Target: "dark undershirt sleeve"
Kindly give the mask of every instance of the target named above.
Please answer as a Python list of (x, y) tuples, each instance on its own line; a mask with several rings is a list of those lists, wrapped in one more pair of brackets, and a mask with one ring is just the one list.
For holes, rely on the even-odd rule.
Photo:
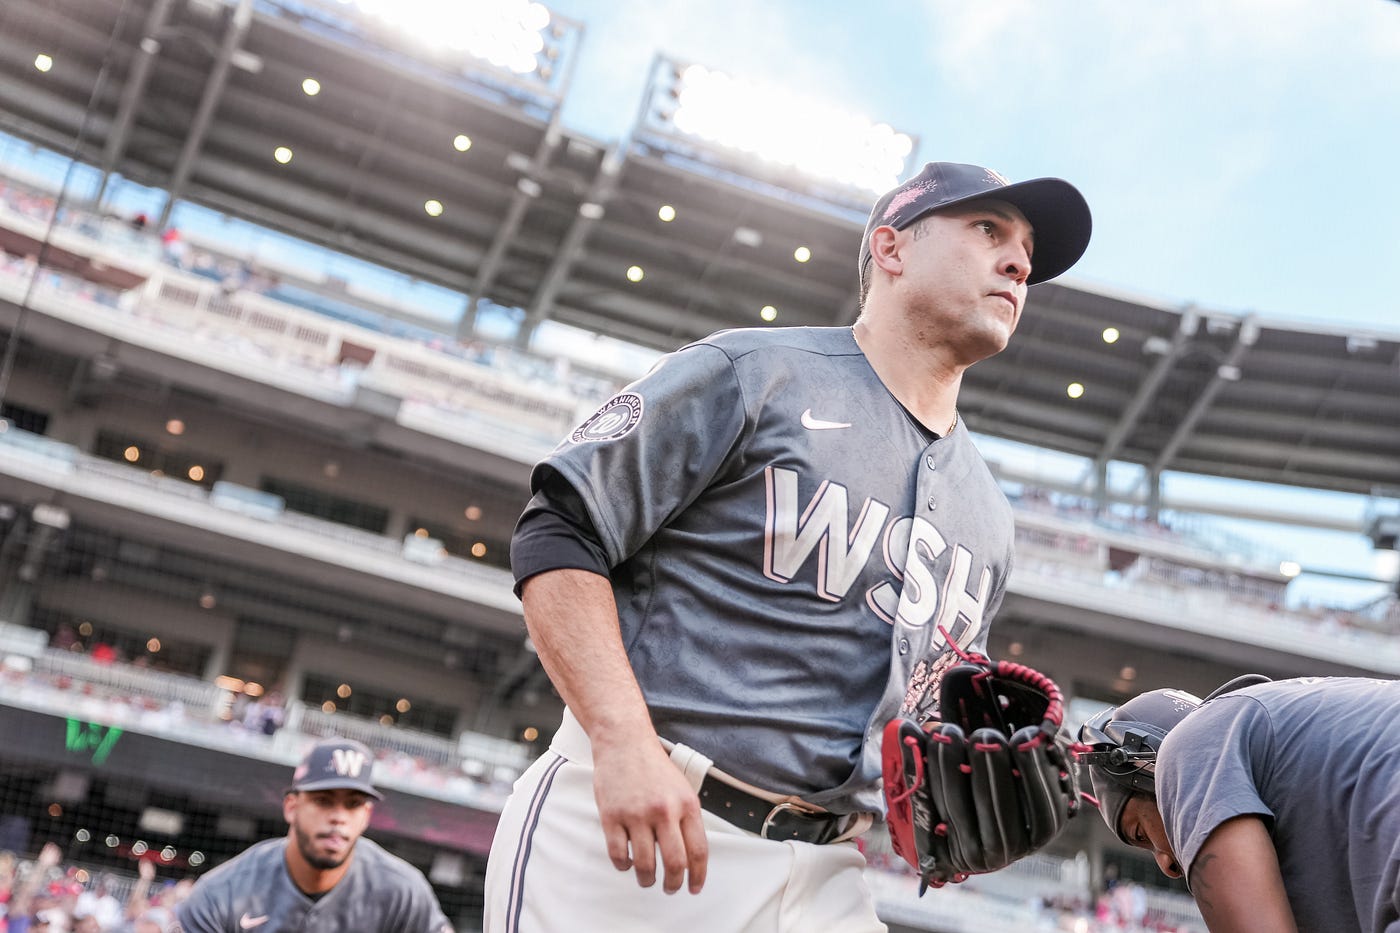
[(510, 551), (512, 571), (515, 579), (514, 590), (518, 598), (523, 583), (533, 575), (552, 569), (580, 569), (609, 577), (609, 569), (602, 544), (581, 498), (573, 486), (556, 471), (542, 466), (538, 471), (535, 493), (519, 519), (512, 538)]

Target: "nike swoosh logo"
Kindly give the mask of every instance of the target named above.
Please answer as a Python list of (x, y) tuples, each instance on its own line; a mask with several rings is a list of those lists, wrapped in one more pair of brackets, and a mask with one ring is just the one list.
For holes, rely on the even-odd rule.
[(252, 929), (267, 923), (269, 919), (268, 915), (253, 917), (245, 913), (239, 920), (239, 925), (241, 929)]
[(844, 423), (822, 420), (813, 417), (810, 407), (802, 413), (800, 421), (803, 427), (812, 430), (827, 430), (847, 428), (853, 426), (849, 423)]

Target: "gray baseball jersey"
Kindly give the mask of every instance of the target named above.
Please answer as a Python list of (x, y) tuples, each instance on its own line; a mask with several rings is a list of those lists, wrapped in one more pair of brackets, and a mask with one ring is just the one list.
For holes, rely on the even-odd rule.
[(726, 331), (670, 355), (581, 424), (541, 465), (557, 471), (580, 493), (607, 554), (626, 649), (660, 735), (698, 749), (727, 771), (770, 790), (796, 794), (836, 812), (881, 810), (879, 741), (884, 721), (900, 712), (923, 719), (935, 711), (931, 689), (944, 666), (957, 659), (938, 629), (946, 629), (962, 648), (984, 648), (988, 623), (1001, 600), (1011, 560), (1014, 525), (1010, 507), (962, 426), (933, 442), (880, 382), (847, 328), (787, 328)]
[(1191, 714), (1169, 733), (1160, 750), (1156, 776), (1157, 798), (1178, 863), (1189, 871), (1211, 831), (1233, 817), (1252, 814), (1265, 818), (1276, 847), (1285, 888), (1301, 933), (1330, 933), (1400, 931), (1400, 682), (1355, 678), (1304, 678), (1254, 686), (1216, 698)]
[(424, 874), (363, 836), (357, 841), (347, 874), (331, 890), (314, 900), (295, 887), (285, 863), (286, 838), (262, 841), (207, 874), (196, 884), (189, 898), (176, 909), (179, 928), (184, 933), (312, 933), (453, 933)]

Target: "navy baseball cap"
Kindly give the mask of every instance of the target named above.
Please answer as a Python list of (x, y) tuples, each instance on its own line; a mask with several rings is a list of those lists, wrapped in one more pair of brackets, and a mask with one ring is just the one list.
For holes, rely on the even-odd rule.
[(1035, 249), (1028, 284), (1033, 286), (1062, 274), (1077, 262), (1088, 246), (1092, 227), (1091, 212), (1082, 194), (1071, 184), (1059, 178), (1040, 178), (1012, 184), (996, 171), (970, 164), (932, 161), (913, 177), (885, 194), (877, 201), (867, 223), (861, 245), (858, 272), (862, 286), (870, 258), (870, 236), (877, 227), (888, 225), (900, 231), (931, 212), (974, 199), (993, 198), (1012, 204), (1022, 212), (1035, 230)]
[(376, 799), (383, 799), (383, 795), (373, 787), (371, 780), (374, 755), (368, 748), (358, 741), (342, 738), (334, 738), (320, 741), (309, 750), (294, 772), (293, 781), (287, 792), (297, 792), (342, 789), (356, 790)]

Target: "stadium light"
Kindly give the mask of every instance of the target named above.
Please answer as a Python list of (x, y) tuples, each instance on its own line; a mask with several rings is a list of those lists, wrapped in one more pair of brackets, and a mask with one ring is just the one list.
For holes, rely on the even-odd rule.
[(772, 162), (818, 178), (849, 184), (870, 191), (884, 191), (898, 182), (915, 143), (912, 138), (884, 123), (876, 122), (816, 99), (781, 89), (766, 87), (700, 65), (673, 69), (670, 93), (675, 109), (656, 115), (683, 135)]
[(668, 223), (674, 221), (677, 215), (676, 209), (672, 205), (666, 204), (662, 204), (658, 210), (658, 216), (661, 221)]
[(547, 69), (552, 58), (546, 36), (553, 16), (545, 6), (530, 0), (355, 0), (355, 6), (387, 27), (435, 47), (462, 52), (520, 76)]
[(310, 96), (315, 96), (319, 94), (321, 90), (321, 85), (319, 81), (312, 77), (305, 77), (301, 84), (302, 89), (305, 95)]
[(454, 137), (453, 144), (455, 149), (459, 152), (466, 152), (472, 147), (472, 141), (470, 137), (464, 134), (459, 134)]
[(48, 73), (52, 68), (54, 63), (52, 57), (45, 53), (39, 53), (35, 58), (33, 62), (34, 68), (42, 73)]

